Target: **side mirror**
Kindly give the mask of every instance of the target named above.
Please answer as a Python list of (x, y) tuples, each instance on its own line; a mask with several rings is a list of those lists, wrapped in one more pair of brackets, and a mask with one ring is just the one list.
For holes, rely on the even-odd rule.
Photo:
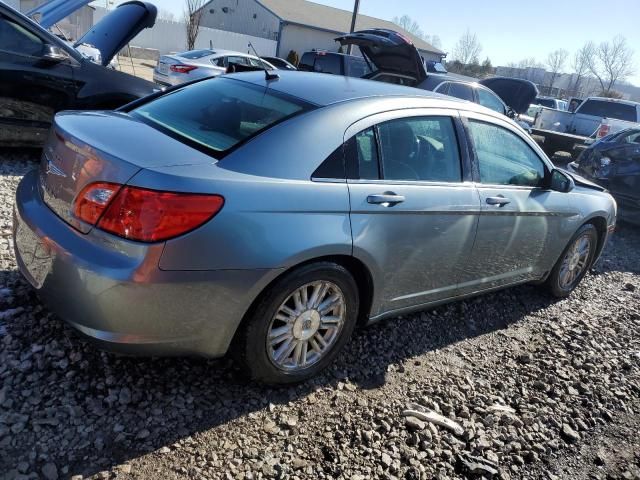
[(52, 65), (60, 63), (65, 61), (68, 59), (68, 55), (60, 47), (50, 44), (44, 44), (43, 48), (43, 52), (40, 58), (40, 62), (44, 65)]
[(566, 193), (572, 191), (575, 187), (575, 183), (573, 179), (569, 174), (558, 169), (553, 169), (550, 175), (548, 183), (548, 189), (559, 192)]

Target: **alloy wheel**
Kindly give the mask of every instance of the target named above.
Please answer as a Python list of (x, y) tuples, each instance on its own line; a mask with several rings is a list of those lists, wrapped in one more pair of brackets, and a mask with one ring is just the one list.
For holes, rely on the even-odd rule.
[(587, 269), (592, 247), (592, 242), (591, 238), (587, 233), (578, 237), (566, 253), (561, 265), (559, 275), (559, 285), (562, 289), (569, 290), (573, 288), (584, 272)]
[(346, 306), (344, 294), (336, 284), (326, 281), (317, 281), (300, 287), (290, 294), (280, 306), (272, 319), (267, 332), (266, 346), (270, 361), (279, 369), (286, 371), (296, 371), (307, 368), (321, 360), (336, 342), (345, 323)]

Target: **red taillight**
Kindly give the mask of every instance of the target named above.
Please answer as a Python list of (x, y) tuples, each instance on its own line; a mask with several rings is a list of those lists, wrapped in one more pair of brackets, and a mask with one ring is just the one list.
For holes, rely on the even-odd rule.
[[(217, 195), (167, 192), (100, 182), (88, 185), (78, 197), (74, 211), (75, 215), (82, 220), (110, 233), (132, 240), (146, 242), (157, 242), (167, 240), (189, 232), (200, 226), (215, 216), (221, 209), (224, 203), (224, 197)], [(105, 192), (109, 187), (113, 193), (109, 195)]]
[(111, 201), (122, 186), (118, 184), (103, 182), (97, 182), (89, 185), (83, 189), (76, 199), (74, 210), (74, 215), (79, 219), (92, 225), (95, 225)]
[(197, 66), (187, 65), (178, 64), (176, 65), (172, 65), (170, 66), (170, 70), (177, 73), (188, 73), (198, 68)]
[(610, 131), (610, 125), (609, 125), (605, 123), (601, 124), (597, 133), (597, 138), (602, 138), (608, 135)]

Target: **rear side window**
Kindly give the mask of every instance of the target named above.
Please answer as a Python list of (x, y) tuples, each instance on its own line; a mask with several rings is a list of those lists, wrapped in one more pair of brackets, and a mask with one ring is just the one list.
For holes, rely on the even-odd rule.
[(543, 162), (540, 158), (526, 142), (512, 132), (499, 126), (470, 119), (469, 124), (470, 134), (474, 144), (480, 173), (480, 179), (483, 184), (512, 185), (534, 187), (540, 186), (544, 179), (546, 170)]
[(348, 177), (372, 180), (379, 179), (379, 160), (376, 133), (373, 127), (365, 130), (359, 133), (348, 142), (347, 147), (347, 155), (358, 170), (350, 172)]
[(40, 38), (18, 24), (0, 15), (0, 50), (31, 56), (38, 56), (42, 54), (44, 45)]
[(634, 122), (638, 121), (637, 120), (636, 106), (617, 102), (598, 100), (586, 100), (578, 109), (577, 113), (582, 114), (599, 117), (605, 117)]
[(395, 180), (409, 180), (443, 182), (460, 182), (462, 178), (460, 154), (453, 120), (449, 117), (413, 117), (389, 121), (379, 125), (378, 130), (381, 149), (382, 171), (384, 179)]
[(459, 83), (451, 82), (449, 88), (448, 95), (465, 100), (473, 102), (474, 101), (473, 90), (470, 86), (463, 84)]
[(301, 100), (281, 94), (272, 90), (228, 78), (214, 78), (172, 92), (162, 96), (131, 111), (132, 116), (186, 143), (209, 152), (224, 152), (278, 123), (313, 107)]

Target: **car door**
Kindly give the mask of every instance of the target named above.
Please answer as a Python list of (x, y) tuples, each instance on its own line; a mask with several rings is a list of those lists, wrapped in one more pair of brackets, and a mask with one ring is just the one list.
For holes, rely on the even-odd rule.
[(573, 211), (567, 194), (550, 190), (544, 186), (549, 182), (552, 167), (532, 140), (506, 120), (465, 111), (463, 118), (468, 131), (474, 159), (474, 172), (481, 203), (481, 211), (476, 239), (471, 257), (460, 280), (460, 294), (464, 295), (498, 287), (541, 278), (553, 265), (578, 225), (579, 216)]
[[(42, 144), (50, 127), (55, 112), (73, 105), (77, 88), (73, 79), (73, 71), (72, 64), (76, 62), (70, 55), (61, 59), (52, 59), (44, 57), (49, 39), (34, 29), (27, 23), (0, 11), (0, 144), (7, 146), (38, 146)], [(65, 50), (60, 49), (57, 53), (68, 54)]]
[(468, 260), (476, 231), (477, 217), (480, 209), (477, 191), (471, 181), (464, 145), (459, 144), (461, 126), (452, 110), (427, 109), (388, 113), (370, 117), (350, 127), (345, 136), (347, 157), (354, 255), (372, 267), (376, 280), (372, 316), (441, 300), (455, 296), (459, 271)]

